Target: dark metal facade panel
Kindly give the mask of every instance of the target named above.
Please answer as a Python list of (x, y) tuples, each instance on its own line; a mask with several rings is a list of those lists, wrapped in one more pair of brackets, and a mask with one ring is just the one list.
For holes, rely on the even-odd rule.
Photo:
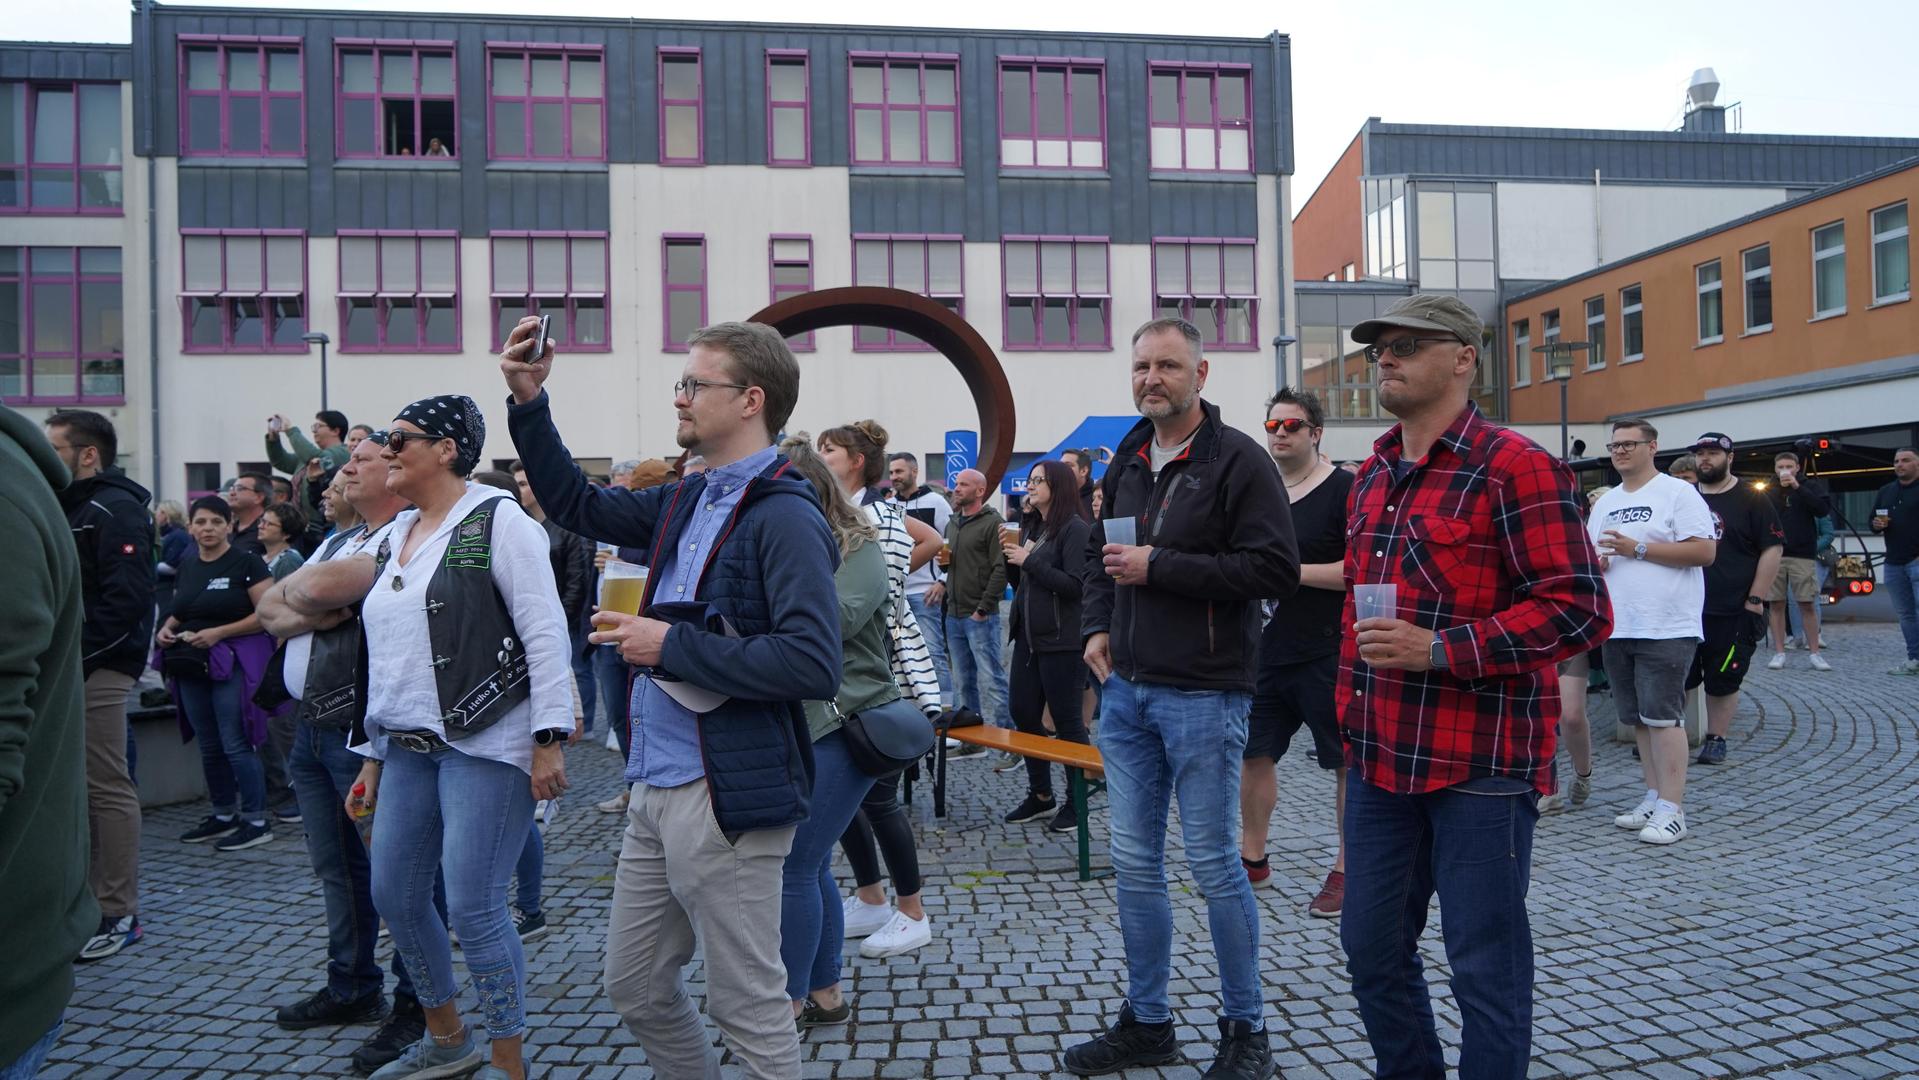
[(572, 173), (493, 171), (485, 176), (486, 203), (484, 228), (466, 235), (480, 236), (492, 231), (521, 230), (581, 230), (604, 231), (609, 228), (609, 182), (607, 173)]
[(180, 226), (186, 228), (279, 229), (310, 229), (307, 170), (301, 167), (244, 169), (182, 166), (178, 171)]
[(0, 42), (0, 79), (40, 79), (92, 81), (129, 81), (133, 74), (133, 54), (130, 46), (121, 45), (55, 42)]
[(415, 171), (362, 169), (347, 167), (332, 170), (332, 217), (326, 232), (344, 229), (462, 230), (461, 174), (452, 170)]

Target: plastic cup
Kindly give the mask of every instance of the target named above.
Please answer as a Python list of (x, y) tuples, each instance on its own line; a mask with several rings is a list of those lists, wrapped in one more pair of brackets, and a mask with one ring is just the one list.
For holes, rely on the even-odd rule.
[(620, 561), (611, 561), (602, 571), (599, 605), (602, 610), (637, 616), (640, 612), (648, 574), (648, 568)]
[(1000, 541), (1003, 547), (1019, 546), (1021, 530), (1019, 525), (1005, 522), (1000, 528)]
[(1137, 520), (1129, 516), (1109, 519), (1104, 522), (1106, 543), (1111, 544), (1129, 546), (1137, 546)]
[(1397, 619), (1397, 585), (1390, 583), (1376, 584), (1362, 584), (1354, 586), (1356, 620), (1375, 618)]

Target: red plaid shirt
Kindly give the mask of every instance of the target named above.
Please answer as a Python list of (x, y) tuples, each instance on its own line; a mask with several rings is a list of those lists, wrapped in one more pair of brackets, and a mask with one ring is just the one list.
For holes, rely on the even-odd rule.
[[(1559, 706), (1555, 664), (1597, 646), (1611, 631), (1612, 613), (1596, 554), (1586, 533), (1571, 472), (1532, 441), (1487, 421), (1470, 402), (1423, 459), (1396, 481), (1394, 467), (1402, 458), (1399, 426), (1380, 438), (1354, 484), (1347, 526), (1346, 582), (1396, 584), (1399, 617), (1438, 632), (1448, 662), (1445, 671), (1375, 670), (1359, 660), (1351, 633), (1342, 642), (1337, 705), (1348, 744), (1347, 759), (1370, 784), (1398, 794), (1427, 793), (1490, 775), (1526, 779), (1541, 793), (1551, 793)], [(1357, 621), (1350, 592), (1344, 609), (1347, 627)]]

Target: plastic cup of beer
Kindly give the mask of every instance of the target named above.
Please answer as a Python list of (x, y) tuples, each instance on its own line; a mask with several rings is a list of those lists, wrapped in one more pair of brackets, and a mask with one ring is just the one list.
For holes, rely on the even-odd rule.
[(952, 550), (950, 542), (943, 542), (937, 557), (938, 564), (942, 567), (950, 567), (952, 556)]
[(648, 573), (648, 568), (621, 561), (610, 561), (602, 572), (599, 605), (603, 611), (614, 611), (633, 616), (639, 615)]
[(1000, 538), (1003, 547), (1014, 547), (1020, 545), (1020, 525), (1004, 522), (1001, 527)]

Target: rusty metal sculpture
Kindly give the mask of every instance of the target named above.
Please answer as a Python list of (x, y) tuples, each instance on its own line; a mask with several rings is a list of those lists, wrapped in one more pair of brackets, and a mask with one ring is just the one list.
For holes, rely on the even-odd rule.
[(826, 289), (787, 298), (762, 309), (749, 320), (769, 325), (788, 337), (818, 329), (853, 325), (872, 326), (908, 333), (934, 347), (948, 359), (961, 374), (973, 398), (979, 417), (981, 459), (977, 467), (986, 475), (990, 490), (996, 490), (1011, 460), (1016, 429), (1015, 408), (1010, 386), (994, 351), (968, 323), (947, 308), (919, 294), (891, 288), (862, 286)]

